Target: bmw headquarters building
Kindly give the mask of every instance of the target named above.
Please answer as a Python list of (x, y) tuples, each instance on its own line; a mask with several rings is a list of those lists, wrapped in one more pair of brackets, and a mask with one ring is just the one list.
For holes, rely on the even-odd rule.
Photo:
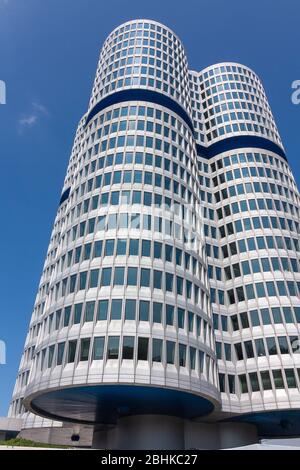
[(264, 437), (300, 436), (300, 295), (299, 194), (261, 81), (253, 71), (244, 65), (229, 62), (210, 66), (199, 72), (190, 70), (182, 43), (170, 29), (156, 21), (136, 20), (124, 23), (109, 35), (102, 48), (88, 109), (79, 122), (41, 278), (9, 411), (9, 418), (22, 418), (21, 436), (57, 443), (72, 442), (104, 449), (205, 449), (234, 447), (257, 442)]

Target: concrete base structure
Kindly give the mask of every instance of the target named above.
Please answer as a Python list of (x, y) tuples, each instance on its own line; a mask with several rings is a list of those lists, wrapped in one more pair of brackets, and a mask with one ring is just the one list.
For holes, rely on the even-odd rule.
[(127, 450), (161, 450), (222, 449), (236, 447), (258, 443), (258, 435), (255, 425), (236, 423), (201, 423), (174, 417), (154, 415), (141, 415), (122, 418), (114, 428), (106, 429), (102, 426), (95, 427), (94, 431), (92, 447), (96, 449)]
[(20, 431), (22, 426), (22, 421), (21, 419), (13, 418), (9, 418), (3, 417), (5, 418), (0, 418), (0, 441), (8, 440), (16, 437)]
[(66, 423), (61, 427), (51, 427), (22, 429), (19, 435), (20, 438), (31, 440), (35, 442), (55, 445), (74, 446), (91, 448), (93, 436), (93, 427), (85, 425), (78, 425)]

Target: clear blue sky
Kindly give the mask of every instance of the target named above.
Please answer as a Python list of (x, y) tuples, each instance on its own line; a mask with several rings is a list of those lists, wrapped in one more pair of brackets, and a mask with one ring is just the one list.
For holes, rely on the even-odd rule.
[(0, 338), (7, 343), (7, 366), (0, 366), (0, 416), (6, 414), (15, 379), (56, 210), (77, 122), (87, 107), (101, 45), (111, 30), (124, 21), (137, 18), (149, 18), (163, 22), (174, 30), (184, 43), (188, 55), (190, 68), (197, 69), (222, 61), (238, 61), (253, 68), (263, 80), (296, 179), (300, 182), (299, 138), (300, 120), (300, 107), (291, 103), (291, 83), (300, 78), (299, 46), (300, 42), (300, 0), (253, 0), (249, 2), (238, 0), (129, 0), (0, 0), (0, 79), (5, 81), (7, 86), (7, 104), (0, 107), (1, 219), (1, 257)]

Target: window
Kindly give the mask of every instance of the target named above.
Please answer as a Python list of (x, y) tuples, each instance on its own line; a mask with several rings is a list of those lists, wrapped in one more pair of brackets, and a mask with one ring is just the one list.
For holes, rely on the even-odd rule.
[(81, 303), (79, 304), (75, 304), (74, 309), (74, 324), (79, 324), (81, 322), (82, 308), (83, 304)]
[(178, 308), (177, 314), (178, 318), (178, 328), (184, 329), (185, 319), (185, 310), (181, 308)]
[(117, 256), (122, 256), (126, 255), (127, 240), (125, 239), (118, 239), (117, 244)]
[(174, 322), (174, 307), (170, 305), (166, 305), (166, 324), (172, 326)]
[(259, 316), (258, 315), (258, 311), (256, 310), (252, 310), (251, 312), (250, 310), (250, 315), (252, 326), (252, 327), (259, 326), (260, 324)]
[(61, 365), (63, 361), (64, 351), (65, 347), (65, 343), (63, 342), (64, 343), (60, 343), (58, 344), (57, 357), (57, 365)]
[(167, 364), (174, 364), (175, 362), (175, 343), (170, 341), (168, 341), (166, 342), (167, 358)]
[(111, 317), (110, 315), (111, 320), (119, 320), (121, 319), (122, 311), (122, 300), (118, 299), (113, 299), (111, 303)]
[(128, 270), (127, 281), (127, 285), (130, 286), (136, 286), (137, 284), (137, 268), (129, 267)]
[(75, 359), (76, 350), (77, 342), (76, 340), (72, 340), (74, 341), (69, 341), (68, 346), (68, 363), (74, 363)]
[(252, 392), (256, 392), (260, 390), (259, 388), (259, 384), (258, 377), (256, 372), (252, 372), (254, 373), (249, 373), (250, 382), (251, 384)]
[(247, 358), (252, 358), (254, 357), (254, 353), (252, 343), (252, 341), (245, 341), (244, 344), (247, 356)]
[(220, 390), (223, 394), (225, 391), (225, 374), (219, 373), (219, 382)]
[(49, 347), (48, 364), (48, 368), (51, 368), (52, 366), (53, 358), (54, 354), (54, 350), (55, 346), (53, 345)]
[(262, 371), (261, 374), (262, 383), (264, 391), (265, 390), (270, 390), (272, 389), (272, 385), (271, 383), (269, 371)]
[(96, 288), (98, 286), (99, 270), (100, 269), (94, 269), (96, 270), (91, 270), (90, 277), (90, 288)]
[(297, 386), (294, 371), (293, 369), (285, 369), (286, 380), (287, 382), (288, 388), (297, 388)]
[(148, 361), (148, 338), (143, 337), (139, 337), (138, 340), (138, 360)]
[(162, 285), (162, 272), (160, 271), (154, 270), (154, 272), (153, 285), (154, 289), (160, 289), (161, 291)]
[(123, 341), (123, 346), (122, 359), (127, 359), (132, 360), (134, 356), (134, 344), (135, 338), (130, 336), (124, 336)]
[(264, 342), (262, 338), (258, 338), (260, 339), (255, 339), (255, 341), (256, 353), (258, 357), (267, 355), (266, 354), (265, 349)]
[(81, 340), (80, 355), (80, 361), (88, 361), (89, 356), (90, 342), (90, 338), (85, 338)]
[(270, 338), (266, 338), (268, 350), (269, 355), (277, 355), (277, 351), (275, 339), (274, 337), (268, 337)]
[(235, 347), (236, 354), (237, 360), (242, 360), (243, 358), (243, 354), (242, 347), (241, 343), (238, 343), (234, 345)]
[(136, 302), (137, 301), (129, 299), (131, 300), (126, 300), (125, 307), (125, 320), (135, 320), (136, 316)]
[(275, 386), (276, 389), (280, 389), (285, 387), (284, 386), (282, 374), (281, 370), (273, 370), (272, 373), (273, 373), (273, 377)]
[(239, 376), (240, 385), (241, 393), (247, 393), (248, 391), (247, 381), (246, 376), (247, 375), (243, 374)]
[(119, 355), (119, 337), (115, 336), (110, 336), (108, 339), (107, 355), (107, 359), (118, 359)]
[(86, 287), (87, 276), (87, 272), (81, 272), (80, 275), (80, 281), (79, 290), (84, 290)]
[(140, 286), (143, 287), (149, 287), (150, 285), (150, 269), (141, 268), (141, 273)]
[(111, 275), (112, 269), (110, 268), (103, 268), (102, 271), (101, 283), (101, 287), (104, 286), (110, 286), (111, 279)]
[(139, 321), (144, 321), (148, 322), (149, 320), (149, 310), (150, 302), (148, 301), (140, 301), (139, 308)]
[(131, 239), (129, 245), (129, 256), (138, 256), (139, 252), (139, 240), (137, 239)]
[(166, 273), (166, 291), (172, 292), (173, 290), (173, 275), (169, 273)]
[(160, 339), (155, 339), (154, 337), (152, 345), (152, 358), (153, 362), (162, 362), (162, 353), (163, 341)]
[(157, 302), (153, 302), (153, 323), (161, 323), (162, 321), (162, 304)]
[(95, 337), (94, 340), (93, 356), (93, 360), (103, 360), (104, 348), (104, 342), (105, 338), (103, 337)]
[(179, 366), (181, 367), (185, 367), (186, 365), (186, 346), (182, 344), (179, 344)]
[(100, 300), (98, 306), (98, 311), (97, 320), (101, 320), (99, 321), (105, 320), (107, 319), (108, 309), (108, 301), (106, 300)]
[(289, 354), (289, 351), (287, 339), (285, 336), (279, 336), (278, 339), (279, 347), (281, 355), (282, 354)]
[(85, 322), (92, 322), (94, 319), (94, 314), (95, 302), (93, 301), (86, 303), (85, 314)]
[(148, 240), (143, 240), (142, 243), (142, 256), (145, 257), (150, 257), (151, 249), (151, 242)]
[(190, 367), (191, 370), (195, 370), (196, 366), (196, 349), (192, 347), (190, 347), (189, 350)]
[(114, 285), (124, 285), (124, 280), (125, 268), (123, 267), (117, 267), (115, 268), (114, 277)]
[(71, 311), (71, 307), (69, 306), (70, 307), (66, 307), (64, 311), (64, 327), (65, 327), (69, 326)]

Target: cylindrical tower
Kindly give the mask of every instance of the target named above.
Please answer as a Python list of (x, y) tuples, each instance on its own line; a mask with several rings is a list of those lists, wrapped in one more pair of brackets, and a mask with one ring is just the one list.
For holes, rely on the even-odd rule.
[(35, 337), (35, 349), (26, 386), (23, 390), (25, 407), (46, 418), (83, 423), (115, 425), (120, 418), (135, 415), (167, 415), (179, 418), (197, 418), (211, 412), (219, 402), (215, 349), (200, 204), (200, 188), (197, 170), (197, 156), (190, 110), (187, 63), (183, 48), (179, 40), (169, 29), (150, 21), (131, 21), (114, 30), (105, 43), (101, 54), (88, 112), (81, 120), (73, 153), (71, 157), (30, 327), (28, 342)]
[(103, 448), (128, 448), (136, 443), (142, 447), (183, 448), (231, 446), (249, 442), (259, 436), (300, 435), (300, 363), (299, 344), (300, 305), (299, 242), (299, 194), (260, 79), (251, 69), (236, 63), (220, 63), (198, 72), (189, 71), (182, 43), (171, 30), (154, 21), (138, 20), (125, 23), (110, 33), (102, 49), (88, 110), (79, 123), (22, 358), (9, 416), (25, 417), (25, 428), (58, 426), (60, 421), (95, 426), (94, 445)]
[[(285, 155), (277, 129), (262, 85), (256, 74), (247, 67), (233, 63), (222, 63), (208, 68), (199, 74), (198, 90), (201, 95), (203, 121), (207, 148), (201, 148), (202, 141), (197, 143), (201, 154), (209, 166), (211, 199), (208, 205), (214, 212), (212, 218), (206, 217), (206, 228), (214, 321), (223, 411), (244, 413), (248, 416), (238, 418), (259, 423), (261, 434), (272, 435), (299, 432), (299, 427), (295, 423), (296, 411), (288, 412), (290, 408), (300, 408), (299, 381), (300, 364), (299, 347), (300, 295), (299, 252), (299, 194)], [(256, 415), (271, 410), (282, 410), (272, 415)], [(281, 423), (290, 423), (285, 430)]]

